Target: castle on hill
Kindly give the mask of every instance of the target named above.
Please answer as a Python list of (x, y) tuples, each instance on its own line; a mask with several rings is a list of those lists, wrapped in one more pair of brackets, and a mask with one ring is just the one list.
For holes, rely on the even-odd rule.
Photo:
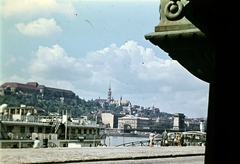
[(14, 82), (6, 82), (0, 86), (0, 95), (4, 95), (4, 91), (7, 90), (11, 91), (12, 92), (17, 92), (23, 94), (30, 94), (34, 93), (38, 95), (40, 99), (51, 99), (53, 95), (61, 100), (65, 102), (74, 98), (75, 98), (76, 94), (72, 91), (70, 90), (48, 87), (44, 85), (40, 85), (36, 82), (28, 82), (25, 84)]
[(103, 107), (105, 103), (108, 103), (110, 105), (116, 105), (116, 107), (120, 107), (122, 108), (122, 112), (119, 113), (122, 114), (136, 114), (144, 110), (149, 110), (151, 114), (152, 113), (158, 113), (160, 112), (159, 108), (155, 108), (153, 104), (150, 107), (146, 108), (143, 107), (138, 105), (132, 105), (130, 101), (128, 100), (123, 100), (121, 95), (119, 99), (114, 99), (112, 96), (111, 84), (109, 84), (109, 86), (107, 94), (107, 98), (105, 99), (99, 99), (101, 98), (95, 99), (95, 102), (97, 102)]
[(122, 97), (122, 95), (119, 99), (115, 99), (112, 97), (111, 84), (109, 84), (109, 86), (107, 94), (107, 98), (105, 99), (99, 99), (101, 98), (95, 99), (95, 102), (97, 102), (103, 107), (105, 103), (109, 103), (107, 104), (111, 105), (115, 104), (117, 108), (118, 107), (122, 107), (122, 108), (125, 114), (126, 113), (131, 113), (131, 106), (132, 108), (131, 102), (127, 100), (123, 100)]

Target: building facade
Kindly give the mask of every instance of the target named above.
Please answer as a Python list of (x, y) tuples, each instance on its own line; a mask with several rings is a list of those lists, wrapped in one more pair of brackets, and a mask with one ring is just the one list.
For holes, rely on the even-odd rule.
[(126, 129), (124, 128), (131, 129), (149, 129), (151, 124), (151, 119), (142, 117), (138, 117), (131, 115), (126, 115), (126, 116), (119, 118), (118, 119), (118, 128), (121, 129)]
[(102, 119), (102, 123), (106, 125), (109, 125), (109, 128), (113, 129), (114, 128), (118, 128), (118, 120), (119, 118), (125, 116), (121, 114), (104, 113), (101, 114)]
[(36, 82), (29, 82), (25, 84), (14, 82), (6, 82), (1, 86), (2, 90), (5, 90), (10, 89), (11, 92), (18, 92), (23, 94), (34, 93), (41, 95), (39, 98), (45, 99), (52, 98), (52, 96), (58, 97), (60, 98), (64, 97), (64, 100), (75, 97), (75, 93), (70, 90), (61, 89), (49, 87), (43, 86), (45, 85), (40, 85)]
[(114, 128), (114, 115), (111, 113), (102, 113), (101, 115), (102, 119), (102, 123), (106, 125), (108, 124), (110, 127), (108, 128)]

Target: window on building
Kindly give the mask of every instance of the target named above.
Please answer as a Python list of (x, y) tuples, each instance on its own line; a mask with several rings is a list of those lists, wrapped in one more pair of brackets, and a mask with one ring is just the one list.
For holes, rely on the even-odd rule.
[(25, 133), (25, 128), (26, 127), (22, 126), (20, 128), (20, 133)]
[(46, 127), (46, 133), (50, 133), (50, 127)]
[(87, 129), (84, 129), (84, 134), (87, 134)]
[(7, 126), (7, 132), (12, 132), (12, 131), (14, 127), (12, 126)]
[(72, 128), (71, 131), (73, 133), (75, 133), (75, 128)]
[(29, 130), (30, 133), (33, 133), (34, 131), (34, 127), (30, 127)]
[(11, 114), (15, 114), (15, 109), (11, 109), (10, 113), (11, 111)]
[(43, 130), (42, 127), (38, 127), (38, 133), (42, 133)]
[(92, 129), (89, 129), (89, 134), (92, 134)]
[(78, 129), (78, 133), (83, 134), (84, 134), (84, 131), (82, 129)]

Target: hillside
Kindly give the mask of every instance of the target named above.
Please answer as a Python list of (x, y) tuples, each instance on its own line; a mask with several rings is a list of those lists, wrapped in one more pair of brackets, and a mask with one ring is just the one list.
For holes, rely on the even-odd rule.
[(46, 100), (39, 98), (39, 95), (34, 93), (30, 94), (23, 94), (16, 92), (12, 92), (8, 90), (5, 90), (3, 95), (0, 96), (0, 104), (6, 103), (8, 106), (12, 106), (14, 107), (19, 106), (23, 104), (27, 106), (31, 106), (38, 107), (43, 109), (47, 112), (58, 112), (59, 109), (70, 109), (72, 112), (73, 116), (79, 116), (87, 111), (92, 111), (94, 110), (94, 106), (98, 106), (95, 104), (91, 101), (86, 101), (81, 99), (77, 97), (73, 99), (70, 100), (72, 101), (61, 102), (61, 100), (57, 97), (53, 95), (51, 99), (46, 99)]
[[(67, 109), (71, 110), (72, 117), (79, 117), (87, 114), (90, 118), (95, 119), (95, 116), (98, 116), (98, 121), (102, 122), (101, 121), (101, 112), (109, 112), (113, 113), (118, 114), (122, 112), (122, 108), (115, 105), (106, 103), (102, 107), (97, 101), (91, 100), (87, 100), (81, 99), (77, 97), (66, 102), (62, 102), (59, 98), (53, 96), (52, 99), (45, 100), (39, 99), (37, 94), (21, 94), (17, 92), (12, 92), (8, 90), (4, 90), (4, 95), (0, 95), (0, 104), (6, 103), (10, 107), (17, 107), (23, 104), (27, 106), (32, 106), (44, 109), (46, 112), (40, 115), (46, 115), (49, 113), (53, 113), (61, 111), (61, 109)], [(173, 125), (173, 114), (168, 113), (164, 112), (154, 113), (149, 113), (149, 110), (146, 109), (140, 112), (134, 113), (141, 117), (147, 117), (153, 119), (152, 127), (158, 129), (171, 129)], [(196, 122), (186, 128), (188, 129), (195, 130), (199, 130), (199, 121), (192, 121)], [(137, 111), (133, 106), (132, 111)], [(155, 121), (160, 118), (159, 122)]]
[[(6, 103), (9, 106), (15, 107), (20, 105), (23, 104), (27, 106), (31, 106), (38, 107), (44, 109), (47, 113), (52, 112), (57, 112), (61, 109), (67, 109), (71, 110), (72, 114), (74, 117), (78, 117), (82, 115), (82, 114), (91, 113), (98, 111), (110, 112), (118, 114), (123, 110), (122, 107), (116, 106), (115, 104), (111, 104), (105, 103), (102, 106), (99, 102), (92, 100), (87, 100), (87, 101), (76, 96), (75, 98), (70, 98), (66, 101), (62, 102), (58, 96), (56, 96), (52, 95), (51, 98), (46, 99), (42, 99), (40, 95), (35, 93), (29, 94), (22, 94), (18, 92), (13, 92), (9, 90), (4, 90), (4, 95), (0, 95), (0, 104)], [(144, 110), (138, 113), (138, 115), (142, 117), (149, 117), (153, 118), (162, 117), (171, 117), (174, 115), (172, 114), (162, 112), (154, 113), (149, 112), (149, 110)], [(135, 111), (135, 115), (137, 110), (133, 109), (136, 107), (133, 107), (132, 111)], [(131, 114), (133, 113), (128, 113)]]

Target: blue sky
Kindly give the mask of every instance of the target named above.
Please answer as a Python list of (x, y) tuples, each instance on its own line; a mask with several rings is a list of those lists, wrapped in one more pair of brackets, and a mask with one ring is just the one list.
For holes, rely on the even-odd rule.
[(168, 54), (144, 38), (144, 34), (154, 32), (154, 28), (159, 22), (159, 0), (146, 1), (142, 0), (105, 0), (56, 0), (2, 0), (0, 9), (1, 15), (1, 42), (0, 46), (1, 52), (1, 66), (0, 83), (9, 82), (17, 82), (21, 83), (36, 82), (43, 85), (52, 87), (72, 90), (80, 97), (86, 100), (101, 98), (106, 98), (110, 81), (113, 99), (119, 99), (121, 96), (134, 104), (146, 107), (153, 105), (164, 112), (173, 113), (182, 112), (188, 117), (207, 117), (208, 92), (209, 84), (198, 79), (191, 74), (176, 61), (171, 59)]

